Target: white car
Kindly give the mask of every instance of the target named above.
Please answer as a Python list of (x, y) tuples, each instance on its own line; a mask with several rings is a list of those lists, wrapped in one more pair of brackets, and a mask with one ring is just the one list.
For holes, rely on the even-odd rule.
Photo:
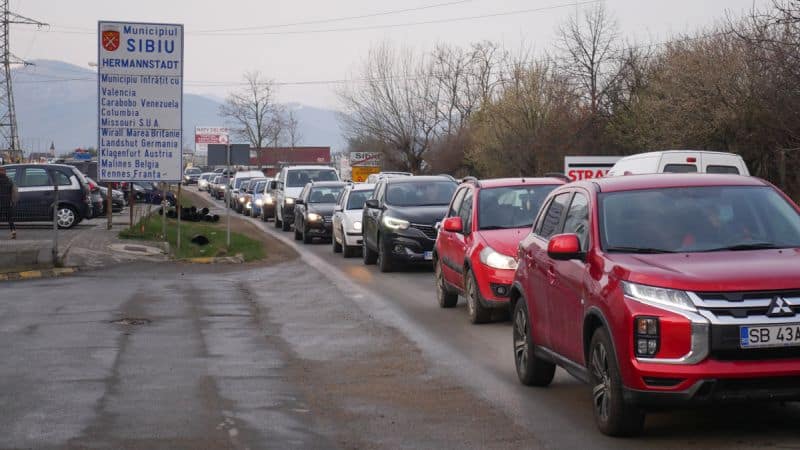
[(332, 245), (334, 253), (342, 252), (345, 258), (355, 256), (362, 246), (362, 211), (366, 200), (370, 198), (375, 187), (375, 184), (354, 184), (346, 187), (340, 196), (335, 207), (332, 222)]
[(207, 173), (202, 173), (198, 179), (198, 191), (204, 191), (208, 190), (209, 186), (209, 180), (214, 176), (218, 174), (211, 172), (205, 172)]
[(731, 153), (696, 150), (669, 150), (643, 153), (620, 158), (609, 171), (607, 176), (618, 176), (640, 174), (665, 173), (708, 173), (749, 175), (748, 169), (741, 156)]

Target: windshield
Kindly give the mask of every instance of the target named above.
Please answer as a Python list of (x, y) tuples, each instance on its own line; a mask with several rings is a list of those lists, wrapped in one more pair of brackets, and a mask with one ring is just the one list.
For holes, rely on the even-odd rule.
[(202, 173), (201, 169), (197, 168), (189, 168), (185, 170), (185, 174), (200, 174)]
[(347, 210), (358, 210), (363, 209), (365, 203), (371, 196), (374, 190), (370, 189), (371, 190), (364, 190), (352, 191), (348, 197)]
[(479, 229), (484, 230), (512, 228), (526, 228), (531, 226), (544, 200), (551, 191), (555, 189), (556, 185), (538, 185), (534, 186), (522, 186), (491, 188), (480, 189), (479, 198), (479, 210), (478, 221)]
[(391, 205), (400, 206), (447, 206), (457, 185), (453, 182), (443, 181), (419, 181), (417, 182), (407, 182), (390, 184), (387, 186), (386, 203)]
[(322, 186), (318, 187), (313, 187), (309, 194), (309, 203), (336, 203), (337, 198), (343, 190), (345, 186)]
[(599, 194), (601, 239), (604, 250), (609, 251), (648, 253), (671, 252), (705, 252), (710, 251), (800, 247), (800, 215), (780, 194), (770, 187), (725, 186), (657, 189)]
[(265, 186), (267, 182), (265, 181), (261, 181), (257, 183), (256, 183), (254, 188), (253, 189), (254, 192), (259, 193), (263, 192)]
[(316, 182), (327, 181), (340, 181), (334, 169), (326, 168), (322, 168), (320, 169), (301, 169), (288, 171), (287, 175), (286, 186), (289, 187), (304, 187), (307, 183), (312, 181)]
[(211, 174), (205, 173), (207, 174), (202, 174), (200, 177), (200, 179), (204, 180), (208, 180), (211, 176)]
[(239, 189), (245, 182), (250, 180), (250, 178), (240, 178), (235, 180), (234, 181), (234, 189)]

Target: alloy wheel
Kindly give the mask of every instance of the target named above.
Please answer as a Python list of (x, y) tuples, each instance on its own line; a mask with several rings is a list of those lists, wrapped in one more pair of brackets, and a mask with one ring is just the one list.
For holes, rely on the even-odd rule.
[(598, 417), (605, 421), (609, 420), (609, 399), (611, 382), (609, 373), (608, 360), (608, 354), (606, 349), (602, 342), (598, 342), (592, 349), (591, 364), (591, 370), (595, 384), (593, 387), (593, 406), (595, 409)]
[(71, 227), (74, 223), (76, 218), (75, 213), (71, 208), (63, 207), (57, 210), (57, 223), (59, 227), (63, 228), (67, 228)]
[(518, 368), (522, 368), (527, 367), (528, 357), (528, 333), (527, 318), (523, 308), (517, 308), (517, 311), (514, 322), (513, 333), (515, 359)]

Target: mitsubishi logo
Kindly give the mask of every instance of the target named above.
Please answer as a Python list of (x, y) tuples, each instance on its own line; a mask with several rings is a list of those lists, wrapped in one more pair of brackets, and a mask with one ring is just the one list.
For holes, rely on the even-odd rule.
[(767, 314), (768, 317), (787, 317), (794, 316), (793, 310), (790, 304), (782, 297), (776, 295), (773, 299), (769, 307)]

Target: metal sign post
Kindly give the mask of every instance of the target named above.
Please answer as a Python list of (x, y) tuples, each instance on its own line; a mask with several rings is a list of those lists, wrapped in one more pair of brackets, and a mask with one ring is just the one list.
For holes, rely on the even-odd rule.
[(162, 189), (165, 193), (164, 197), (161, 204), (162, 208), (162, 237), (165, 242), (168, 242), (166, 230), (166, 221), (168, 201), (167, 200), (166, 191), (171, 187), (166, 183), (162, 183)]
[(107, 214), (107, 229), (110, 230), (112, 229), (112, 224), (113, 206), (112, 204), (113, 190), (111, 182), (106, 184), (107, 190), (106, 208)]
[[(227, 249), (230, 249), (231, 244), (230, 235), (230, 183), (228, 180), (226, 188), (226, 219), (227, 223), (226, 228), (226, 241)], [(226, 143), (227, 165), (227, 177), (230, 178), (231, 149), (231, 146), (229, 142)]]
[[(178, 183), (177, 197), (176, 201), (177, 221), (177, 242), (176, 240), (177, 249), (180, 250), (181, 246), (181, 210), (182, 212), (181, 206), (182, 202), (181, 201), (181, 183)], [(166, 193), (164, 193), (164, 194), (166, 198)]]
[(54, 189), (54, 195), (53, 212), (54, 216), (53, 225), (53, 236), (52, 257), (52, 261), (55, 267), (58, 265), (58, 214), (59, 194), (58, 183), (57, 179), (53, 181)]

